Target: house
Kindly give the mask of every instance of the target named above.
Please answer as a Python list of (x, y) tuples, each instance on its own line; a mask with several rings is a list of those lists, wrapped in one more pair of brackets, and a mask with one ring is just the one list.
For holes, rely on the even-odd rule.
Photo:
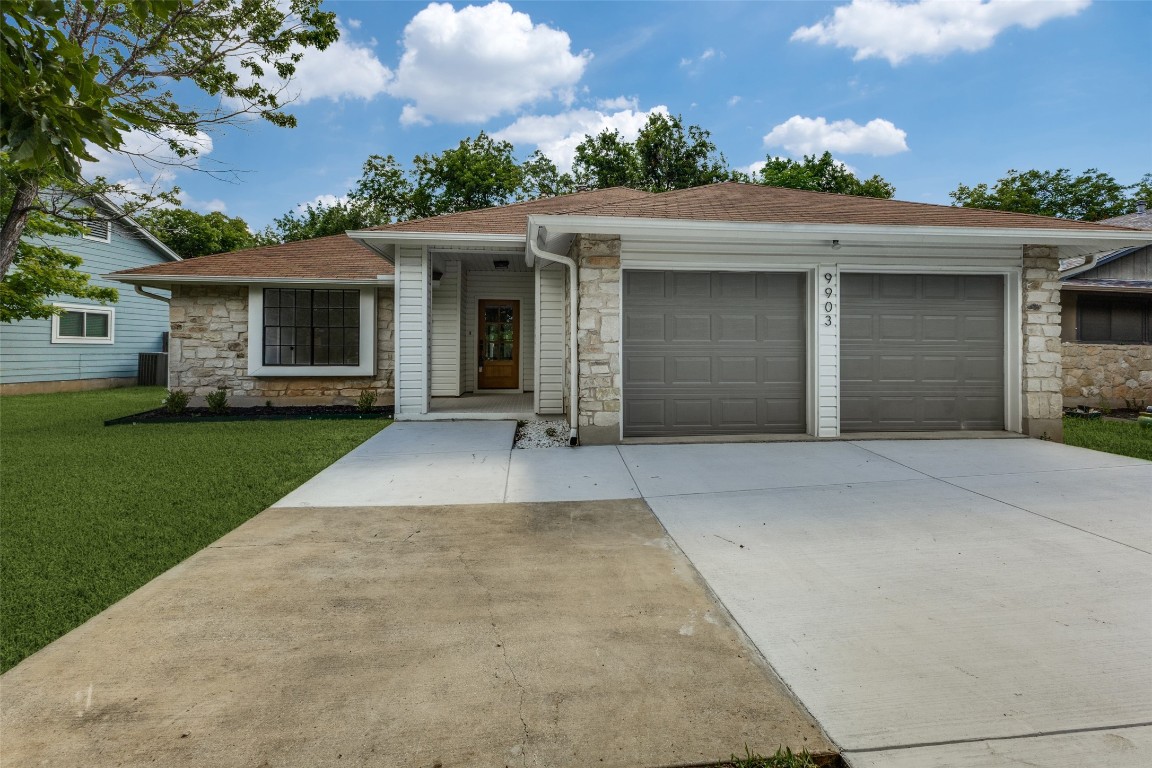
[(161, 352), (163, 336), (168, 330), (167, 292), (139, 293), (101, 276), (110, 271), (181, 262), (180, 257), (134, 220), (123, 215), (111, 202), (99, 198), (92, 206), (107, 219), (88, 223), (89, 233), (79, 237), (43, 236), (42, 242), (83, 258), (81, 270), (91, 274), (91, 284), (119, 288), (119, 301), (104, 305), (63, 295), (52, 300), (64, 312), (49, 319), (29, 319), (0, 324), (0, 394), (72, 391), (130, 385), (137, 383), (139, 352)]
[[(1112, 251), (1080, 264), (1079, 260), (1061, 273), (1064, 388), (1065, 406), (1085, 405), (1115, 407), (1152, 405), (1152, 245), (1138, 245)], [(1102, 224), (1152, 231), (1152, 215), (1141, 201), (1136, 213), (1105, 220)]]
[(377, 227), (326, 238), (121, 271), (110, 276), (126, 283), (172, 289), (172, 384), (202, 395), (221, 385), (251, 402), (353, 399), (366, 388), (392, 397), (400, 420), (566, 415), (572, 424), (572, 442), (612, 443), (631, 438), (779, 433), (831, 438), (846, 434), (1000, 429), (1059, 440), (1062, 433), (1058, 260), (1152, 243), (1152, 234), (1128, 228), (1001, 212), (846, 196), (733, 183), (653, 194), (618, 187)]

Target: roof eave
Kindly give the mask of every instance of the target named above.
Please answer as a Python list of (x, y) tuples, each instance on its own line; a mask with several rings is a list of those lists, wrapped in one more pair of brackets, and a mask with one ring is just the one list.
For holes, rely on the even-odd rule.
[(390, 262), (394, 262), (394, 253), (387, 246), (419, 244), (438, 244), (459, 247), (474, 246), (484, 248), (495, 246), (523, 247), (525, 240), (525, 234), (493, 233), (414, 232), (401, 232), (385, 230), (350, 231), (345, 232), (349, 237), (369, 248)]
[(106, 279), (133, 285), (160, 286), (175, 284), (206, 284), (247, 285), (266, 284), (287, 285), (306, 284), (310, 285), (321, 284), (370, 286), (368, 285), (392, 285), (396, 277), (391, 274), (382, 274), (372, 278), (336, 278), (231, 276), (171, 275), (154, 274), (142, 275), (125, 275), (117, 273), (101, 275)]
[(738, 242), (846, 240), (867, 243), (912, 240), (937, 244), (984, 243), (991, 245), (1023, 245), (1027, 244), (1111, 248), (1152, 243), (1152, 233), (1143, 234), (1134, 230), (1077, 230), (1067, 229), (850, 224), (778, 223), (567, 215), (531, 215), (529, 219), (529, 232), (543, 226), (548, 233), (595, 234), (648, 237), (673, 237), (679, 240), (706, 240), (710, 242)]

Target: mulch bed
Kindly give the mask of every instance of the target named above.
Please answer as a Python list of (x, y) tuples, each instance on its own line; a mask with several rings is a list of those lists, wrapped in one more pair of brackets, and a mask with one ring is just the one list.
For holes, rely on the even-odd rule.
[(214, 414), (204, 407), (189, 407), (181, 414), (171, 414), (164, 407), (105, 421), (105, 426), (133, 424), (180, 423), (198, 423), (259, 420), (340, 419), (389, 419), (394, 417), (394, 406), (379, 406), (363, 411), (353, 405), (335, 405), (331, 406), (273, 406), (233, 407), (221, 414)]

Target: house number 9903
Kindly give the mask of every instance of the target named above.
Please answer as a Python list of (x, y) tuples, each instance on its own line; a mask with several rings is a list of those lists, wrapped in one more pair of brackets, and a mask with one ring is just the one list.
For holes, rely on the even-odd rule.
[(832, 285), (833, 277), (833, 273), (827, 272), (823, 274), (826, 285), (823, 291), (826, 300), (823, 307), (824, 311), (823, 324), (824, 327), (831, 327), (833, 324), (832, 312), (834, 307), (832, 299), (834, 292)]

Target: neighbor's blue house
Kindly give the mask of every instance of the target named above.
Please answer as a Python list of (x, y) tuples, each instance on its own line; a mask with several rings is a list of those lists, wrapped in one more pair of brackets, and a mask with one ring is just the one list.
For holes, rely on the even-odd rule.
[[(94, 207), (111, 218), (91, 224), (89, 234), (79, 237), (45, 236), (44, 242), (81, 257), (84, 262), (80, 269), (92, 275), (91, 284), (118, 288), (119, 302), (104, 305), (67, 296), (56, 296), (52, 301), (66, 311), (50, 319), (27, 319), (12, 323), (0, 323), (0, 394), (64, 391), (120, 386), (136, 383), (139, 352), (161, 352), (164, 334), (169, 328), (168, 306), (165, 301), (140, 295), (131, 288), (100, 277), (114, 271), (180, 260), (179, 256), (131, 218), (123, 217), (110, 202), (98, 199)], [(156, 295), (168, 298), (168, 291), (155, 291)]]

